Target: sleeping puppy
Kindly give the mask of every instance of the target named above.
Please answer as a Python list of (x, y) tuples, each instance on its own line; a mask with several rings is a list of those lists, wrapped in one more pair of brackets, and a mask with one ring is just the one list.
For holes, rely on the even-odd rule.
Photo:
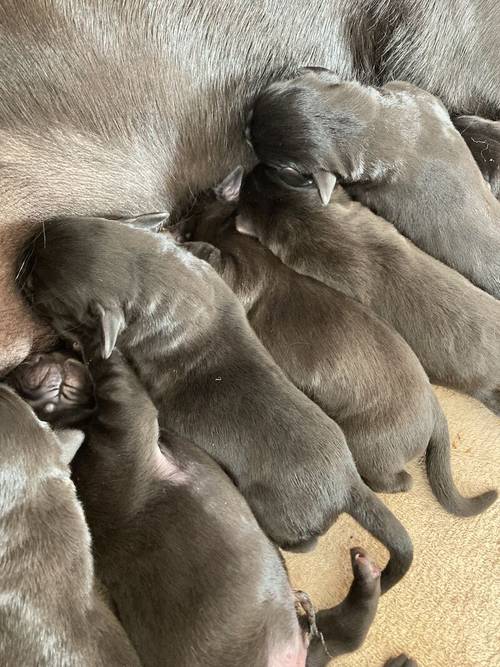
[[(282, 181), (280, 172), (259, 165), (243, 182), (235, 226), (242, 232), (255, 236), (290, 268), (320, 281), (359, 301), (393, 326), (412, 348), (433, 383), (452, 387), (475, 397), (500, 416), (500, 303), (474, 286), (456, 272), (424, 253), (397, 232), (393, 226), (357, 202), (353, 202), (340, 186), (336, 188), (329, 205), (323, 208), (313, 188), (293, 188)], [(235, 171), (233, 190), (238, 191), (238, 176)]]
[(106, 359), (117, 344), (136, 370), (159, 411), (160, 427), (171, 429), (194, 442), (216, 459), (237, 485), (266, 534), (280, 547), (305, 549), (330, 526), (341, 511), (349, 513), (388, 548), (392, 557), (381, 579), (384, 592), (404, 575), (412, 560), (412, 543), (402, 526), (360, 478), (340, 428), (286, 378), (253, 333), (239, 301), (213, 269), (164, 236), (143, 231), (132, 226), (98, 218), (72, 218), (46, 223), (44, 233), (34, 238), (21, 262), (25, 269), (19, 275), (36, 310), (62, 335), (81, 342), (82, 336), (99, 337), (99, 352)]
[(392, 82), (381, 88), (364, 86), (356, 82), (340, 83), (337, 76), (327, 71), (310, 70), (295, 79), (271, 84), (256, 100), (249, 130), (250, 140), (260, 160), (278, 169), (291, 184), (315, 184), (325, 206), (330, 200), (336, 178), (348, 185), (350, 194), (393, 224), (419, 247), (458, 271), (476, 285), (498, 299), (500, 295), (500, 205), (487, 185), (465, 142), (453, 125), (443, 104), (432, 95), (408, 83)]
[(500, 121), (492, 121), (476, 116), (464, 115), (453, 118), (453, 121), (469, 148), (481, 171), (484, 178), (489, 185), (494, 196), (500, 200)]
[(5, 385), (0, 385), (0, 530), (2, 536), (0, 588), (0, 663), (3, 667), (71, 665), (77, 667), (139, 667), (140, 663), (121, 626), (98, 595), (95, 584), (89, 531), (69, 475), (68, 463), (81, 443), (83, 435), (80, 431), (66, 430), (57, 437), (46, 424), (39, 421), (28, 404)]
[[(159, 433), (157, 412), (137, 377), (116, 349), (107, 360), (95, 360), (89, 363), (95, 385), (97, 412), (87, 424), (87, 441), (73, 463), (74, 478), (93, 537), (95, 563), (100, 579), (105, 583), (122, 622), (144, 666), (231, 667), (236, 664), (250, 667), (305, 666), (308, 639), (299, 626), (287, 574), (278, 552), (258, 526), (247, 504), (221, 469), (206, 453), (165, 429)], [(380, 571), (358, 547), (351, 551), (354, 580), (347, 597), (339, 606), (312, 615), (313, 630), (306, 664), (327, 665), (328, 655), (338, 655), (359, 648), (375, 615), (380, 591)], [(54, 405), (48, 416), (53, 421), (68, 410), (68, 401), (61, 390), (55, 398), (53, 377), (59, 376), (63, 385), (65, 359), (52, 352), (17, 370), (18, 383), (37, 388), (37, 410), (45, 415), (44, 402)], [(79, 409), (86, 418), (87, 397), (92, 387), (89, 372), (78, 360), (71, 360), (79, 368), (70, 398), (74, 414)]]
[[(426, 452), (429, 481), (438, 500), (450, 512), (463, 516), (477, 514), (494, 501), (496, 494), (491, 492), (472, 499), (464, 499), (458, 493), (451, 477), (449, 436), (446, 420), (422, 366), (406, 342), (381, 319), (357, 301), (313, 279), (294, 272), (254, 238), (237, 232), (234, 223), (234, 196), (240, 171), (229, 175), (217, 189), (200, 197), (187, 216), (177, 227), (192, 240), (188, 246), (193, 253), (211, 263), (243, 303), (252, 327), (273, 358), (295, 385), (314, 400), (342, 428), (360, 475), (374, 491), (393, 492), (408, 490), (412, 477), (403, 469), (407, 462)], [(288, 244), (284, 232), (281, 243)]]

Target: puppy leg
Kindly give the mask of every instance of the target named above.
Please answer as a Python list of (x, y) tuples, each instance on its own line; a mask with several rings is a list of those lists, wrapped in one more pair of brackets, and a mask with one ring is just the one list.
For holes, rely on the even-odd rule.
[(320, 636), (313, 637), (308, 650), (307, 661), (307, 667), (325, 667), (331, 659), (345, 653), (357, 650), (363, 643), (376, 612), (380, 593), (380, 569), (372, 563), (363, 550), (359, 548), (352, 548), (351, 557), (354, 580), (347, 596), (338, 606), (328, 610), (323, 610), (316, 614), (316, 623)]
[(39, 418), (50, 423), (55, 426), (66, 426), (82, 421), (92, 414), (94, 406), (93, 387), (90, 375), (85, 365), (78, 360), (60, 352), (34, 355), (19, 366), (10, 374), (8, 381), (31, 406)]
[(375, 492), (390, 493), (395, 493), (408, 491), (412, 487), (413, 481), (411, 475), (404, 470), (403, 470), (393, 474), (377, 475), (370, 474), (366, 476), (360, 472), (367, 485)]
[(394, 658), (389, 659), (385, 664), (384, 662), (384, 667), (418, 667), (417, 663), (413, 659), (409, 658), (406, 654), (402, 654)]
[(96, 359), (88, 365), (95, 384), (95, 394), (97, 409), (88, 429), (86, 446), (78, 452), (73, 465), (73, 477), (83, 504), (94, 541), (96, 555), (102, 550), (108, 552), (107, 546), (111, 524), (113, 534), (119, 535), (122, 521), (126, 524), (131, 516), (137, 513), (141, 502), (146, 503), (153, 480), (165, 474), (175, 475), (175, 467), (162, 453), (158, 445), (159, 435), (157, 412), (147, 393), (132, 369), (116, 349), (107, 360)]

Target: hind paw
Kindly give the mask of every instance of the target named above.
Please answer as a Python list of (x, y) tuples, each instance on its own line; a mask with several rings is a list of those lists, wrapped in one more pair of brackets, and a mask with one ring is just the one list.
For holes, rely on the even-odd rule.
[(59, 352), (35, 355), (27, 360), (13, 371), (9, 379), (19, 393), (32, 407), (41, 419), (52, 423), (63, 424), (73, 423), (85, 417), (92, 408), (94, 403), (92, 382), (86, 366), (76, 359)]

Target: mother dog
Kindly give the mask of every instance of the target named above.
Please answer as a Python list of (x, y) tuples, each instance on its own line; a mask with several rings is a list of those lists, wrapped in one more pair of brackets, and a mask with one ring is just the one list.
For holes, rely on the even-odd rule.
[(0, 0), (0, 271), (0, 370), (24, 359), (36, 339), (39, 347), (48, 337), (32, 318), (14, 291), (14, 258), (34, 222), (61, 214), (130, 214), (148, 210), (166, 210), (223, 177), (235, 163), (249, 166), (252, 158), (242, 138), (245, 114), (258, 90), (273, 78), (288, 74), (303, 64), (332, 68), (340, 77), (375, 84), (396, 78), (409, 80), (439, 95), (452, 113), (476, 113), (495, 119), (500, 118), (500, 71), (495, 58), (500, 49), (498, 0), (332, 0), (247, 2), (243, 0), (85, 0)]

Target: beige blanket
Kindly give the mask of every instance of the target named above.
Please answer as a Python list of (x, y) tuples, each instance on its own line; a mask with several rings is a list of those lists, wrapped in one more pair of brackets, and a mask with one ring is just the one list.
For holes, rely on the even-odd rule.
[[(466, 519), (454, 518), (441, 509), (430, 492), (422, 462), (414, 462), (407, 468), (414, 477), (414, 488), (406, 494), (384, 495), (383, 499), (408, 530), (414, 543), (415, 557), (410, 573), (381, 600), (376, 618), (362, 649), (335, 662), (339, 667), (381, 667), (386, 658), (404, 651), (416, 659), (420, 667), (500, 667), (500, 500), (478, 517)], [(455, 481), (463, 495), (473, 495), (500, 484), (500, 420), (478, 403), (454, 392), (438, 388), (436, 392), (448, 417), (452, 446), (452, 461)], [(318, 608), (332, 605), (341, 600), (348, 588), (350, 579), (349, 547), (359, 545), (367, 548), (381, 566), (386, 560), (386, 551), (348, 516), (342, 516), (311, 554), (286, 556), (293, 585), (309, 592)]]

